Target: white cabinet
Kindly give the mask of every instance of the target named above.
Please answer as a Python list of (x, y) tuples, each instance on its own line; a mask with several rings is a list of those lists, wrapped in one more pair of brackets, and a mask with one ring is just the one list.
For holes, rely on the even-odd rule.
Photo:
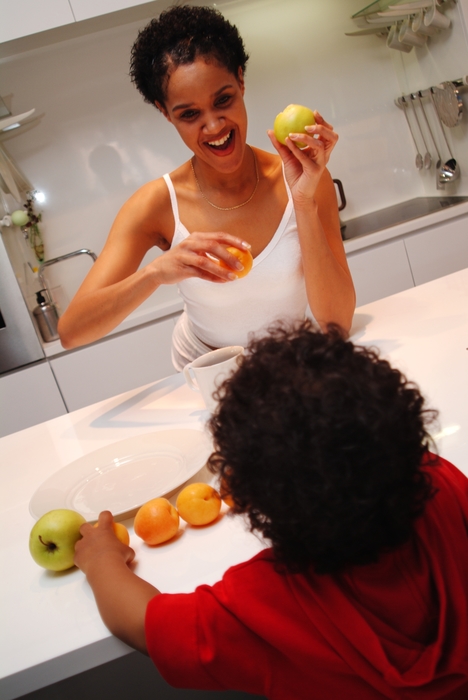
[(347, 258), (356, 291), (356, 304), (359, 306), (413, 287), (414, 283), (411, 270), (403, 240), (397, 240), (348, 254)]
[(27, 36), (65, 25), (144, 4), (139, 0), (0, 0), (0, 43)]
[(0, 0), (0, 43), (68, 24), (76, 21), (68, 0)]
[(24, 429), (67, 413), (67, 411), (49, 365), (47, 362), (42, 362), (5, 375), (0, 377), (0, 437)]
[(94, 344), (49, 360), (68, 410), (72, 411), (160, 379), (174, 373), (171, 357), (171, 339), (174, 326), (174, 317), (170, 318), (106, 339)]
[(70, 2), (76, 21), (79, 21), (117, 11), (142, 4), (141, 0), (70, 0)]
[(414, 233), (409, 233), (387, 242), (379, 243), (347, 254), (348, 262), (355, 285), (357, 297), (357, 306), (359, 306), (444, 276), (468, 267), (468, 215), (465, 214), (440, 223), (425, 227)]
[(412, 271), (415, 285), (421, 284), (468, 267), (468, 216), (454, 218), (436, 226), (429, 227), (405, 238), (405, 245)]

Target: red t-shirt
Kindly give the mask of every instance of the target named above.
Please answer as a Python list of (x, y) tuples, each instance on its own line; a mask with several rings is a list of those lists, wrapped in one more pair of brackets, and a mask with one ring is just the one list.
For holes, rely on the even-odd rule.
[(265, 550), (243, 564), (230, 568), (215, 586), (200, 586), (192, 594), (160, 594), (149, 602), (145, 627), (149, 654), (167, 682), (180, 688), (241, 690), (276, 700), (383, 700), (468, 700), (468, 479), (451, 464), (440, 458), (438, 466), (429, 468), (438, 492), (415, 525), (415, 537), (399, 550), (383, 556), (377, 564), (359, 567), (341, 575), (281, 574), (275, 571), (272, 550)]

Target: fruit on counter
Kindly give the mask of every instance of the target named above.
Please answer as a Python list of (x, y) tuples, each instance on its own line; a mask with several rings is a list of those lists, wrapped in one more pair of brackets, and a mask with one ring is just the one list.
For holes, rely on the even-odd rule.
[(220, 484), (220, 489), (219, 491), (222, 501), (230, 508), (234, 506), (234, 501), (227, 488), (223, 479)]
[(176, 507), (180, 515), (188, 524), (198, 526), (208, 524), (212, 522), (218, 517), (222, 504), (220, 495), (213, 487), (205, 483), (192, 483), (183, 488), (177, 498)]
[(222, 497), (223, 502), (229, 507), (231, 508), (234, 507), (235, 504), (233, 499), (231, 495), (227, 494), (224, 494)]
[(54, 571), (62, 571), (74, 567), (74, 556), (75, 544), (81, 538), (80, 527), (87, 521), (82, 515), (75, 511), (67, 509), (55, 509), (44, 514), (35, 524), (30, 532), (29, 547), (30, 553), (36, 563), (46, 569)]
[[(235, 247), (227, 247), (226, 250), (240, 261), (243, 266), (242, 270), (233, 269), (238, 278), (242, 278), (246, 276), (251, 270), (253, 265), (253, 258), (250, 250), (246, 250)], [(231, 270), (232, 268), (226, 264), (223, 260), (217, 260), (218, 264), (225, 269)]]
[(11, 215), (11, 219), (13, 224), (21, 227), (26, 225), (29, 221), (29, 216), (25, 210), (15, 210)]
[(178, 531), (179, 527), (179, 515), (175, 507), (165, 498), (160, 497), (151, 500), (142, 505), (137, 512), (134, 521), (134, 530), (136, 535), (149, 545), (157, 545), (172, 539)]
[[(276, 117), (274, 123), (273, 130), (276, 137), (279, 142), (284, 145), (286, 137), (291, 133), (306, 133), (304, 127), (315, 124), (314, 112), (308, 108), (301, 105), (294, 104), (290, 104), (281, 112)], [(295, 142), (301, 148), (305, 146), (305, 143)]]
[[(117, 522), (113, 522), (113, 526), (114, 532), (119, 541), (128, 546), (130, 542), (130, 536), (128, 531), (126, 527), (121, 523)], [(96, 522), (93, 527), (98, 527), (100, 523)]]

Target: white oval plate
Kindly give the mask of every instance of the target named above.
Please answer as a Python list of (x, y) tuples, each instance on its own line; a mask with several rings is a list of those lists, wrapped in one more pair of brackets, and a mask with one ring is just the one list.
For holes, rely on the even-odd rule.
[(79, 512), (89, 521), (96, 520), (101, 510), (110, 510), (115, 516), (131, 517), (141, 505), (151, 499), (165, 495), (178, 488), (204, 466), (212, 450), (211, 442), (204, 432), (191, 429), (172, 429), (131, 437), (99, 449), (76, 460), (54, 474), (39, 487), (31, 498), (29, 509), (32, 516), (37, 519), (50, 510), (61, 508), (68, 508)]

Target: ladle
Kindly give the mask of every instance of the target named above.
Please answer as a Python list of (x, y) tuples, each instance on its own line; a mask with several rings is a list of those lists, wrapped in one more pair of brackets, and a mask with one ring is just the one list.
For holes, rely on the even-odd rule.
[(454, 158), (449, 145), (442, 123), (440, 119), (434, 99), (432, 87), (429, 92), (435, 113), (436, 113), (439, 123), (450, 157), (448, 161), (439, 168), (439, 182), (444, 183), (449, 183), (457, 180), (460, 176), (460, 168), (457, 162)]
[(416, 148), (417, 153), (415, 161), (415, 164), (418, 170), (421, 170), (423, 166), (423, 158), (419, 152), (419, 148), (414, 135), (408, 116), (406, 110), (406, 100), (402, 97), (400, 102), (403, 106), (403, 111), (414, 143)]
[(432, 165), (432, 157), (428, 150), (426, 142), (423, 131), (420, 124), (416, 109), (414, 104), (415, 96), (411, 93), (411, 102), (414, 114), (418, 127), (419, 131), (421, 135), (426, 152), (424, 156), (423, 163), (425, 169), (430, 169)]

